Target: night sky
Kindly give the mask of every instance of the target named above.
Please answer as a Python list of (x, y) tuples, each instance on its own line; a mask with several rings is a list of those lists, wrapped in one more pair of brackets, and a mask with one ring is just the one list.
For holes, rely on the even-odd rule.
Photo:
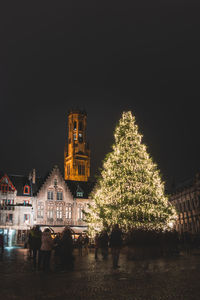
[(173, 181), (177, 183), (195, 174), (200, 168), (199, 108), (200, 90), (200, 34), (199, 1), (164, 0), (155, 2), (147, 0), (115, 1), (35, 1), (13, 1), (1, 2), (0, 13), (0, 121), (1, 134), (0, 157), (0, 170), (10, 174), (28, 174), (31, 169), (35, 168), (38, 175), (45, 175), (56, 163), (63, 172), (63, 162), (66, 131), (66, 112), (72, 108), (86, 109), (88, 116), (88, 127), (87, 134), (91, 150), (92, 175), (96, 174), (106, 153), (111, 150), (114, 128), (124, 110), (132, 110), (149, 152), (158, 165), (165, 180), (169, 183)]

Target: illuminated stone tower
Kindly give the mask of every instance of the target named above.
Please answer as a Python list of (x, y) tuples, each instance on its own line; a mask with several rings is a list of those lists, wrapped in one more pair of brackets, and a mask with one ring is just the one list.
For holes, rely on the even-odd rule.
[(83, 181), (87, 181), (90, 176), (90, 151), (86, 139), (86, 124), (87, 116), (86, 112), (77, 110), (73, 110), (68, 112), (68, 122), (67, 126), (68, 130), (66, 146), (64, 157), (64, 164), (65, 180)]

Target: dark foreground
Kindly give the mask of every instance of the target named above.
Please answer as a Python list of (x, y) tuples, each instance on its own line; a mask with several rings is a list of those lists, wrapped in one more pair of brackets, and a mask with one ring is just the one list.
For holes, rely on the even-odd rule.
[(200, 300), (200, 256), (198, 253), (188, 256), (184, 255), (174, 258), (170, 258), (139, 261), (128, 261), (125, 254), (122, 254), (120, 260), (120, 268), (116, 270), (112, 269), (111, 255), (106, 262), (101, 257), (96, 262), (94, 258), (94, 252), (92, 249), (88, 256), (79, 257), (75, 249), (75, 266), (73, 271), (65, 272), (57, 272), (52, 269), (51, 273), (36, 272), (32, 271), (31, 265), (32, 261), (28, 259), (28, 253), (26, 249), (14, 248), (7, 248), (3, 256), (0, 256), (0, 299), (5, 300), (17, 299), (22, 300), (37, 300), (50, 299), (54, 300), (65, 299), (81, 299), (96, 300), (100, 299), (119, 300)]

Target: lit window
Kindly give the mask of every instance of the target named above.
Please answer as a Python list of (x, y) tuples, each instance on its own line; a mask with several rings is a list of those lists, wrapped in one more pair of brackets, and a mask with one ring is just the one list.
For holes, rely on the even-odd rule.
[(43, 218), (44, 214), (44, 206), (43, 202), (39, 202), (38, 205), (37, 217), (39, 218)]
[(68, 204), (66, 207), (66, 219), (71, 219), (72, 217), (72, 208), (71, 204)]
[(49, 219), (53, 219), (53, 207), (50, 207), (49, 205), (47, 213), (47, 218)]
[(56, 211), (57, 220), (58, 219), (62, 219), (62, 206), (57, 206)]
[(83, 207), (80, 205), (78, 208), (78, 219), (81, 220), (83, 219)]

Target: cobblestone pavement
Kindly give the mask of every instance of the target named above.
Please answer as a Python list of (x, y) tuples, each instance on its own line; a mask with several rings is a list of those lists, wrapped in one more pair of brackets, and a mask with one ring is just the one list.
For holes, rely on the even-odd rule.
[(0, 299), (5, 300), (17, 299), (18, 300), (41, 300), (45, 299), (96, 300), (102, 299), (117, 300), (200, 300), (200, 255), (182, 256), (171, 258), (137, 261), (128, 261), (125, 254), (121, 254), (120, 261), (120, 268), (116, 270), (112, 270), (112, 264), (110, 254), (107, 261), (103, 261), (101, 257), (95, 262), (93, 249), (88, 255), (79, 256), (75, 249), (75, 267), (73, 271), (63, 272), (54, 271), (53, 265), (50, 273), (36, 272), (32, 270), (32, 261), (28, 257), (28, 250), (20, 248), (7, 248), (4, 254), (0, 256)]

